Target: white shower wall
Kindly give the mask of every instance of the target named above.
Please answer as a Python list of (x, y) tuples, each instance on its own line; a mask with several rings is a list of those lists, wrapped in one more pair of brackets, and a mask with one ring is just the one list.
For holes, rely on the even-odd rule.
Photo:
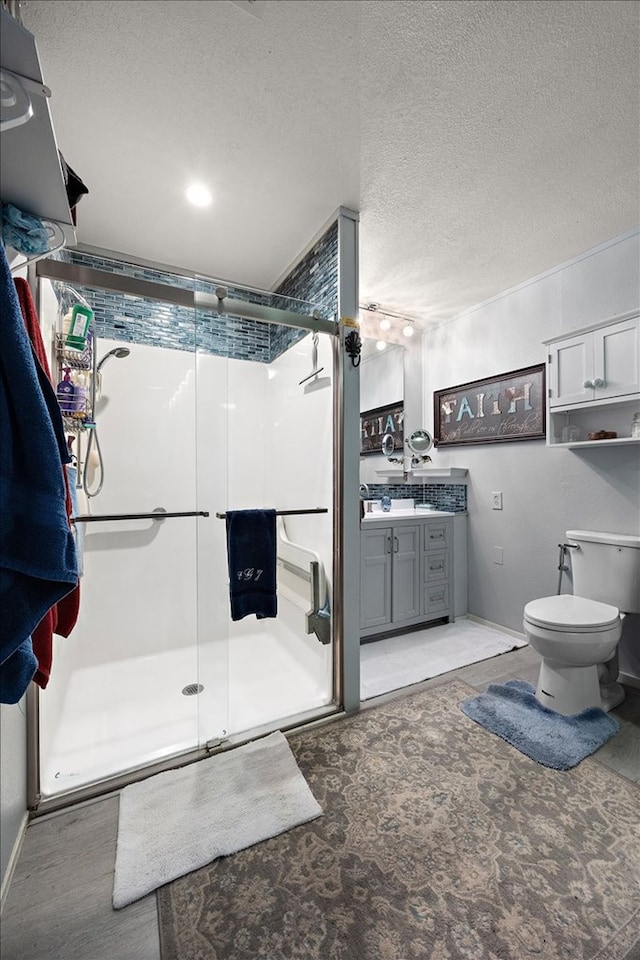
[[(271, 365), (133, 344), (128, 359), (110, 359), (102, 371), (103, 395), (96, 412), (105, 468), (104, 490), (90, 502), (92, 514), (206, 510), (210, 517), (86, 524), (80, 619), (69, 639), (56, 637), (52, 680), (41, 696), (42, 788), (45, 796), (229, 735), (323, 706), (332, 699), (332, 649), (304, 633), (304, 613), (282, 600), (277, 621), (257, 621), (253, 616), (233, 624), (229, 616), (225, 524), (214, 515), (225, 510), (269, 506), (286, 509), (326, 506), (330, 512), (289, 522), (289, 537), (322, 553), (330, 582), (332, 570), (332, 443), (331, 386), (307, 396), (297, 382), (310, 371), (310, 335)], [(200, 696), (184, 697), (181, 688), (197, 681), (205, 686)], [(321, 343), (321, 365), (331, 372), (331, 347)], [(99, 344), (99, 357), (118, 344), (103, 339)]]

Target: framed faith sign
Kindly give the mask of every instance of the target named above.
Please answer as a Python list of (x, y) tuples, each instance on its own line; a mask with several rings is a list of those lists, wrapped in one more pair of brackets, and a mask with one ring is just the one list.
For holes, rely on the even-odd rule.
[(545, 383), (545, 365), (541, 364), (434, 392), (434, 438), (439, 446), (521, 440), (541, 439), (546, 436), (545, 412), (546, 408)]

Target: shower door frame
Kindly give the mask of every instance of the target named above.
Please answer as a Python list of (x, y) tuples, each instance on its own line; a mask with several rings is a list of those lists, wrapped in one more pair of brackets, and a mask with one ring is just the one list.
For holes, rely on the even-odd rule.
[[(198, 307), (216, 308), (222, 314), (331, 335), (333, 367), (334, 456), (333, 469), (333, 569), (334, 598), (332, 618), (333, 701), (324, 708), (316, 708), (311, 719), (300, 722), (294, 720), (278, 729), (290, 731), (326, 723), (344, 715), (344, 553), (343, 549), (344, 443), (345, 404), (344, 391), (344, 331), (341, 323), (315, 315), (306, 315), (241, 301), (218, 298), (217, 305), (210, 296), (195, 291), (196, 280), (217, 280), (148, 261), (135, 261), (142, 267), (149, 266), (194, 282), (193, 290), (107, 272), (103, 270), (55, 260), (40, 260), (30, 268), (29, 281), (35, 291), (39, 314), (41, 309), (40, 280), (48, 279), (72, 285), (91, 286), (127, 295), (161, 301), (193, 309), (195, 314)], [(256, 731), (246, 731), (215, 746), (205, 744), (123, 773), (115, 774), (75, 790), (70, 790), (53, 797), (42, 798), (40, 787), (41, 752), (40, 747), (40, 688), (31, 683), (26, 698), (27, 742), (27, 807), (32, 818), (116, 792), (127, 785), (164, 771), (189, 764), (255, 739)], [(89, 252), (131, 264), (131, 259), (115, 252), (91, 248)], [(255, 291), (250, 287), (228, 283), (238, 289), (275, 295), (267, 291)], [(226, 292), (227, 283), (220, 283), (219, 290)], [(339, 232), (342, 218), (338, 216)]]

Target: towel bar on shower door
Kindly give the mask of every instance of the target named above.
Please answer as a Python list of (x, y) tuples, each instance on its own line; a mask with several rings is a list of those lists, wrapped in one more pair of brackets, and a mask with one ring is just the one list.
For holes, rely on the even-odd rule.
[(83, 522), (97, 522), (151, 519), (158, 521), (162, 521), (168, 518), (183, 517), (197, 517), (195, 516), (210, 517), (209, 511), (168, 512), (161, 508), (157, 508), (154, 512), (149, 513), (129, 514), (84, 515), (78, 516), (71, 519), (72, 523)]
[[(328, 513), (328, 508), (309, 508), (311, 509), (289, 510), (275, 510), (276, 516), (302, 515), (313, 514)], [(216, 518), (221, 519), (226, 519), (227, 514), (216, 512)]]

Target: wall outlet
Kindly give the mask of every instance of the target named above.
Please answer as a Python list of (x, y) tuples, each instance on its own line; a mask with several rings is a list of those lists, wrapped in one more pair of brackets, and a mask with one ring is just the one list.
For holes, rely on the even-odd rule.
[(503, 565), (503, 548), (498, 546), (493, 546), (493, 562), (500, 565)]
[(492, 509), (497, 510), (503, 510), (503, 505), (502, 492), (492, 492)]

